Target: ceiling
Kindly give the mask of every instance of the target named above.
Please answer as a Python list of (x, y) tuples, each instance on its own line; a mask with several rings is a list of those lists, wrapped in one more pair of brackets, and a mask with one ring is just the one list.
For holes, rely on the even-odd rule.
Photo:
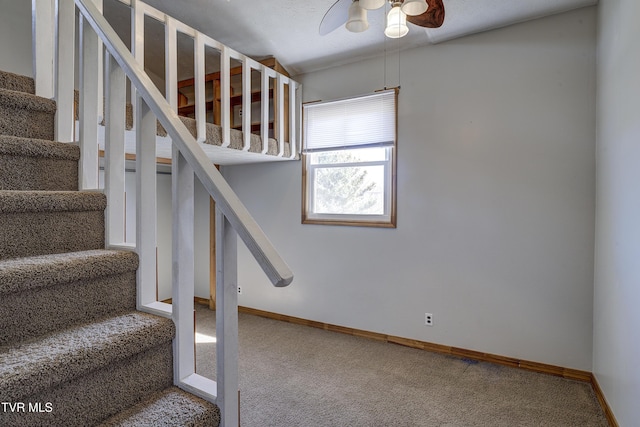
[(596, 4), (598, 0), (443, 0), (446, 13), (444, 25), (437, 29), (426, 29), (409, 24), (410, 30), (407, 36), (398, 40), (386, 39), (383, 34), (385, 14), (382, 9), (369, 12), (369, 29), (362, 33), (350, 33), (343, 26), (326, 36), (318, 35), (318, 27), (324, 15), (336, 0), (314, 0), (310, 1), (290, 0), (145, 0), (145, 2), (240, 52), (256, 59), (272, 56), (276, 57), (291, 74), (295, 75), (346, 63), (381, 54), (385, 48), (402, 49), (441, 42), (471, 34)]

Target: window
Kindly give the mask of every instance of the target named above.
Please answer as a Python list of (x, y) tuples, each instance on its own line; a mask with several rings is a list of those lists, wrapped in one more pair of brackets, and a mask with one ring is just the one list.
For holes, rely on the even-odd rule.
[(395, 207), (395, 177), (397, 98), (397, 88), (354, 98), (304, 105), (304, 124), (303, 177), (304, 192), (303, 203), (303, 223), (395, 227), (396, 222)]

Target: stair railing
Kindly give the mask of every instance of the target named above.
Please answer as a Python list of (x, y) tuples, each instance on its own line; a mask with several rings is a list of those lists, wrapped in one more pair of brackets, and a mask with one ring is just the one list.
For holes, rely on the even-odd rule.
[[(80, 57), (79, 61), (79, 143), (81, 147), (81, 189), (98, 191), (98, 123), (104, 115), (105, 127), (104, 189), (108, 199), (106, 215), (106, 243), (109, 248), (131, 248), (125, 242), (123, 221), (124, 203), (126, 77), (135, 89), (136, 179), (136, 241), (134, 247), (141, 260), (137, 276), (137, 305), (140, 310), (172, 317), (177, 329), (174, 345), (174, 377), (176, 385), (217, 404), (221, 408), (223, 426), (237, 426), (239, 414), (238, 379), (237, 251), (237, 235), (241, 238), (273, 284), (278, 287), (287, 286), (293, 279), (292, 273), (253, 218), (176, 114), (176, 82), (175, 48), (176, 30), (192, 31), (182, 24), (164, 15), (167, 32), (167, 101), (145, 72), (139, 58), (143, 56), (140, 27), (146, 12), (160, 13), (149, 8), (136, 0), (130, 0), (134, 11), (133, 55), (101, 14), (101, 0), (55, 0), (55, 7), (39, 7), (50, 0), (33, 0), (34, 17), (56, 27), (57, 58), (54, 62), (56, 99), (58, 103), (57, 134), (59, 140), (73, 141), (74, 40), (76, 7), (79, 12)], [(216, 203), (216, 332), (217, 382), (195, 374), (194, 351), (194, 173)], [(158, 119), (173, 142), (172, 163), (172, 306), (157, 301), (156, 290), (156, 123)], [(246, 68), (262, 66), (199, 33), (194, 33), (196, 41), (196, 77), (203, 77), (203, 43), (214, 44), (221, 52), (224, 85), (228, 88), (229, 57), (239, 57)], [(279, 84), (288, 83), (291, 91), (299, 85), (285, 76), (276, 76)], [(104, 76), (104, 113), (100, 100), (103, 96), (100, 83)], [(36, 30), (36, 45), (43, 36), (44, 31)], [(198, 140), (202, 134), (203, 119), (198, 124)], [(46, 18), (47, 10), (56, 12), (54, 17)], [(222, 130), (228, 144), (229, 128)], [(249, 132), (245, 130), (245, 145)], [(291, 122), (296, 122), (292, 111)], [(291, 135), (297, 134), (292, 126)], [(292, 141), (292, 154), (296, 150)]]

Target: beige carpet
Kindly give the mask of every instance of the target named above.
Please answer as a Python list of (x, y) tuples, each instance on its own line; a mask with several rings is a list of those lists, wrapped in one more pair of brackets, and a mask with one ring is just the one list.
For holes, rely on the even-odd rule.
[[(589, 384), (492, 364), (460, 359), (409, 348), (240, 313), (240, 363), (241, 427), (385, 426), (608, 426), (604, 415)], [(197, 373), (215, 379), (215, 343), (200, 342), (197, 346)], [(197, 306), (197, 330), (201, 341), (215, 334), (215, 313), (202, 306)]]

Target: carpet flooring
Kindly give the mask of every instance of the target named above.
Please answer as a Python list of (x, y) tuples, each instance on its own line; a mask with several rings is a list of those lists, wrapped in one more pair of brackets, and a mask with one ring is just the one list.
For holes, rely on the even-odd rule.
[[(241, 313), (239, 319), (241, 414), (241, 427), (399, 426), (481, 426), (510, 427), (519, 426), (596, 427), (608, 425), (590, 384), (498, 365), (446, 356), (425, 351), (278, 321)], [(215, 312), (203, 306), (196, 306), (197, 351), (197, 373), (215, 380)]]

